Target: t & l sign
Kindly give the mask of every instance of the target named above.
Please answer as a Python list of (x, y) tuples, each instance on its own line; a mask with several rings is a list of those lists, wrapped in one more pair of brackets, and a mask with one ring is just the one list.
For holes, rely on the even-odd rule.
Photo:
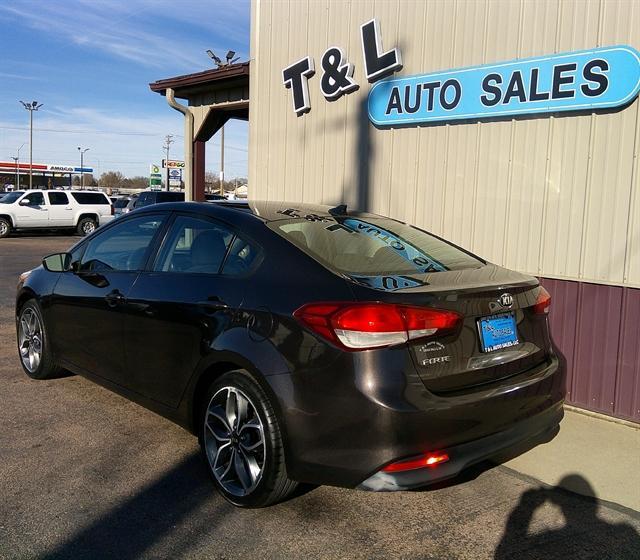
[[(640, 53), (633, 47), (622, 45), (570, 52), (411, 76), (381, 79), (402, 69), (402, 59), (399, 49), (383, 50), (379, 23), (374, 19), (361, 26), (361, 41), (365, 75), (369, 82), (375, 82), (368, 95), (368, 113), (370, 121), (379, 127), (392, 126), (405, 126), (470, 119), (488, 119), (509, 116), (604, 109), (622, 106), (634, 99), (640, 90)], [(354, 65), (339, 46), (327, 48), (321, 59), (320, 91), (327, 100), (331, 101), (360, 88), (354, 77)], [(283, 84), (291, 90), (294, 110), (298, 116), (310, 111), (309, 80), (315, 73), (314, 58), (307, 56), (283, 69)]]

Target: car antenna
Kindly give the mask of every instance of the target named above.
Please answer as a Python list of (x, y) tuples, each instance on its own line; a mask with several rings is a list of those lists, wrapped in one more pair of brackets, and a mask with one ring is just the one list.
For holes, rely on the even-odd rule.
[(332, 215), (342, 215), (347, 214), (347, 205), (345, 204), (340, 204), (335, 207), (330, 209), (329, 210), (328, 212)]

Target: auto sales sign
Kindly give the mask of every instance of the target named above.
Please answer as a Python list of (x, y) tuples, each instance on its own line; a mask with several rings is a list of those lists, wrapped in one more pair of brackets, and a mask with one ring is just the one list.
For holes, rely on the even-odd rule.
[[(474, 120), (573, 111), (588, 111), (624, 106), (636, 97), (640, 89), (640, 53), (632, 47), (624, 45), (597, 48), (416, 75), (386, 78), (403, 68), (401, 53), (397, 47), (384, 52), (379, 22), (374, 19), (360, 26), (364, 76), (373, 85), (369, 93), (367, 106), (370, 121), (378, 127), (405, 126), (470, 119)], [(353, 74), (355, 66), (339, 45), (327, 48), (320, 61), (321, 75), (319, 82), (320, 90), (327, 101), (333, 101), (360, 88)], [(300, 116), (310, 111), (309, 81), (316, 73), (314, 58), (307, 56), (283, 69), (283, 84), (291, 90), (294, 111)]]
[(626, 46), (615, 46), (460, 69), (385, 80), (377, 83), (371, 89), (368, 99), (368, 113), (371, 121), (378, 126), (411, 124), (531, 114), (600, 109), (621, 106), (635, 98), (640, 88), (640, 54), (633, 48)]

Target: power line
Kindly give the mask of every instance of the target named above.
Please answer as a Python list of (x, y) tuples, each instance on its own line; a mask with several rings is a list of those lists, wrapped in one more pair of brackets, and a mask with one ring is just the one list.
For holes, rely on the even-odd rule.
[[(59, 133), (84, 134), (99, 134), (110, 135), (133, 136), (142, 136), (155, 137), (162, 136), (162, 133), (127, 132), (121, 131), (82, 130), (70, 130), (56, 129), (34, 128), (34, 131), (40, 132)], [(29, 128), (22, 127), (0, 126), (0, 129), (7, 130), (15, 130), (28, 131)], [(183, 138), (183, 135), (173, 134), (177, 137)]]
[[(71, 130), (34, 128), (34, 131), (40, 132), (61, 133), (86, 134), (122, 135), (123, 136), (138, 136), (157, 137), (164, 135), (161, 133), (151, 133), (135, 132), (113, 131), (87, 130)], [(248, 152), (248, 149), (235, 146), (225, 143), (225, 150), (229, 149), (244, 152)], [(30, 128), (20, 127), (0, 126), (0, 130), (15, 130), (28, 131)], [(219, 144), (212, 140), (210, 145), (217, 148)], [(172, 134), (173, 137), (180, 138), (184, 138), (184, 135)]]

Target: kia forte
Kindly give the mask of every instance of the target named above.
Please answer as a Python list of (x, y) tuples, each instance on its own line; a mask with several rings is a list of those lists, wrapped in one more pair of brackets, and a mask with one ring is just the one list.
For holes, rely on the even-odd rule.
[(377, 491), (405, 490), (452, 478), (468, 467), (521, 445), (547, 440), (555, 435), (562, 416), (565, 377), (562, 357), (550, 339), (548, 320), (551, 298), (536, 278), (495, 265), (431, 233), (392, 219), (347, 208), (271, 202), (172, 203), (151, 205), (125, 215), (78, 242), (70, 251), (47, 256), (40, 267), (22, 274), (17, 290), (16, 315), (18, 353), (25, 372), (34, 379), (52, 378), (64, 370), (82, 375), (176, 422), (199, 438), (204, 463), (218, 491), (230, 502), (241, 507), (261, 507), (286, 499), (302, 484), (329, 485)]

